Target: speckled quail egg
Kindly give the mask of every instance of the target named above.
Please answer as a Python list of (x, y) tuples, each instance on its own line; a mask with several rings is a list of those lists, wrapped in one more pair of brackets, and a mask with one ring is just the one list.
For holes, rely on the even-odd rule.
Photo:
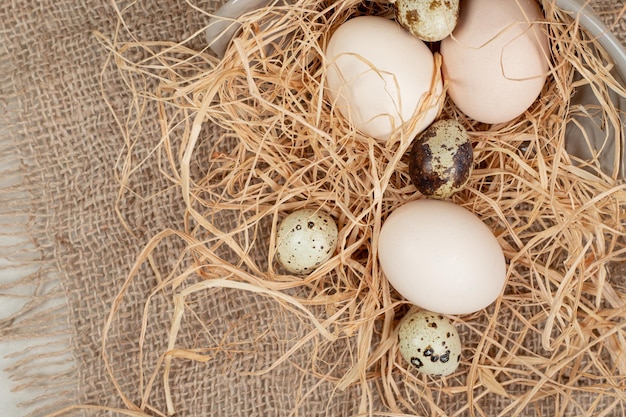
[(473, 148), (466, 129), (458, 122), (454, 120), (444, 119), (435, 122), (428, 127), (413, 143), (409, 158), (409, 173), (412, 181), (416, 188), (423, 194), (431, 197), (445, 199), (464, 188), (469, 180), (473, 167)]
[(414, 312), (409, 312), (401, 321), (399, 327), (399, 350), (404, 359), (416, 367), (420, 372), (430, 375), (446, 376), (454, 372), (457, 368), (461, 359), (461, 341), (456, 328), (448, 318), (441, 314), (422, 310)]
[(329, 214), (320, 210), (302, 209), (290, 213), (280, 224), (277, 235), (277, 246), (276, 251), (278, 260), (285, 269), (294, 274), (305, 274), (309, 273), (324, 262), (331, 258), (336, 247), (338, 236), (337, 224)]
[(391, 0), (395, 5), (396, 19), (400, 24), (412, 34), (420, 39), (430, 42), (434, 42), (439, 41), (449, 36), (453, 31), (456, 26), (459, 14), (459, 0)]

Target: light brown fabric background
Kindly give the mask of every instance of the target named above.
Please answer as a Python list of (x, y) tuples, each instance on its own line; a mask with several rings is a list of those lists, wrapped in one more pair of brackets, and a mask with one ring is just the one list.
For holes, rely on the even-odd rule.
[[(52, 408), (78, 403), (115, 407), (123, 406), (104, 370), (100, 352), (102, 325), (109, 312), (111, 303), (135, 258), (150, 237), (167, 227), (180, 228), (184, 208), (177, 189), (153, 196), (169, 184), (151, 160), (129, 185), (133, 190), (121, 202), (121, 214), (137, 236), (130, 236), (116, 213), (114, 203), (118, 194), (119, 154), (125, 144), (113, 114), (122, 115), (130, 96), (112, 65), (105, 66), (107, 53), (94, 34), (96, 30), (111, 38), (119, 18), (110, 2), (61, 0), (57, 1), (13, 0), (0, 3), (0, 123), (7, 127), (3, 158), (18, 157), (27, 196), (12, 199), (7, 191), (0, 201), (3, 215), (29, 214), (29, 235), (37, 250), (35, 255), (40, 271), (29, 278), (29, 283), (48, 287), (36, 290), (50, 298), (67, 297), (67, 313), (56, 308), (32, 320), (24, 337), (55, 332), (67, 320), (71, 329), (71, 350), (77, 368), (52, 380), (35, 380), (35, 384), (46, 389), (50, 397), (39, 401), (41, 405), (52, 404)], [(224, 290), (196, 301), (205, 307), (202, 318), (213, 326), (215, 338), (241, 342), (240, 350), (229, 355), (221, 353), (205, 364), (180, 362), (172, 373), (173, 396), (179, 401), (179, 416), (286, 416), (296, 407), (306, 416), (347, 416), (356, 413), (360, 399), (357, 389), (331, 395), (330, 384), (317, 384), (315, 376), (302, 376), (295, 371), (299, 355), (307, 355), (306, 349), (296, 354), (292, 361), (259, 378), (241, 375), (270, 364), (276, 352), (286, 350), (295, 336), (305, 331), (288, 318), (274, 315), (273, 306), (265, 297)], [(111, 358), (121, 385), (132, 401), (138, 402), (136, 365), (128, 361), (139, 353), (136, 341), (145, 296), (156, 283), (155, 274), (146, 269), (142, 273), (143, 280), (133, 285), (111, 334)], [(128, 23), (141, 39), (181, 41), (206, 25), (206, 18), (184, 1), (139, 0)], [(626, 18), (616, 19), (615, 11), (622, 8), (622, 0), (597, 0), (592, 3), (619, 38), (626, 42)], [(172, 311), (164, 296), (156, 301), (154, 314), (164, 320), (151, 328), (146, 345), (157, 344), (167, 333), (169, 323), (165, 318)], [(170, 253), (179, 253), (182, 245), (173, 240), (159, 248), (154, 259), (166, 271)], [(156, 123), (144, 129), (145, 142), (136, 148), (137, 158), (144, 154), (159, 137)], [(180, 339), (190, 347), (208, 345), (215, 342), (198, 338), (191, 328), (184, 329)], [(163, 410), (162, 390), (156, 389), (149, 402)], [(208, 11), (214, 9), (218, 2), (200, 1), (197, 6)], [(146, 368), (157, 362), (156, 354), (145, 353)], [(102, 97), (103, 85), (114, 109), (109, 108)], [(63, 289), (48, 284), (60, 276)], [(310, 389), (313, 393), (298, 405), (303, 392)], [(326, 353), (330, 359), (346, 346), (336, 346), (336, 351)], [(617, 266), (613, 275), (624, 276), (624, 267)], [(268, 336), (261, 332), (271, 322), (273, 330)]]

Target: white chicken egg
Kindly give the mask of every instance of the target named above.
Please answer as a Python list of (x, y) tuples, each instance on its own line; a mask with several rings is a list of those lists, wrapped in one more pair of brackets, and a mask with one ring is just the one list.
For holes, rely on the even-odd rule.
[(433, 55), (425, 43), (413, 36), (394, 21), (379, 16), (361, 16), (350, 19), (339, 27), (331, 37), (325, 50), (326, 72), (326, 85), (331, 104), (359, 131), (381, 141), (386, 141), (399, 129), (408, 127), (411, 120), (414, 124), (407, 133), (412, 137), (424, 130), (438, 116), (443, 87)]
[(501, 246), (489, 228), (473, 213), (454, 203), (442, 200), (423, 199), (409, 202), (394, 210), (382, 226), (378, 240), (378, 256), (382, 270), (392, 286), (410, 302), (424, 309), (444, 314), (468, 314), (484, 308), (496, 300), (505, 285), (506, 275), (506, 264)]
[(446, 376), (454, 372), (460, 363), (462, 347), (457, 329), (448, 318), (441, 314), (425, 311), (409, 312), (401, 321), (399, 327), (399, 350), (404, 359), (416, 367), (420, 372), (430, 375)]
[(336, 247), (338, 236), (338, 230), (335, 222), (331, 216), (324, 211), (309, 209), (302, 209), (290, 213), (280, 224), (277, 235), (277, 257), (281, 265), (290, 272), (296, 274), (306, 274), (311, 272), (317, 267), (332, 257)]

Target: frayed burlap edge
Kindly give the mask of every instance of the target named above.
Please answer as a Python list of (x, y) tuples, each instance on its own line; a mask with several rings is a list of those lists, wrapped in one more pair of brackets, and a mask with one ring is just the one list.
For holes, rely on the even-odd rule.
[[(1, 260), (0, 303), (11, 303), (20, 306), (17, 310), (0, 319), (0, 338), (12, 366), (4, 370), (14, 384), (13, 391), (16, 397), (29, 399), (17, 404), (29, 415), (40, 415), (60, 408), (69, 401), (76, 398), (78, 370), (72, 356), (71, 337), (72, 331), (69, 323), (67, 302), (60, 275), (55, 263), (44, 258), (44, 251), (54, 252), (54, 245), (40, 240), (35, 241), (33, 229), (35, 224), (45, 220), (45, 215), (35, 208), (40, 195), (36, 180), (38, 170), (33, 161), (28, 158), (28, 144), (16, 137), (6, 126), (13, 126), (19, 106), (19, 91), (9, 91), (12, 59), (0, 61), (0, 74), (6, 78), (1, 80), (3, 99), (0, 103), (0, 171), (0, 255)], [(0, 41), (0, 48), (4, 49), (8, 43)], [(1, 55), (8, 58), (8, 52), (2, 51)]]

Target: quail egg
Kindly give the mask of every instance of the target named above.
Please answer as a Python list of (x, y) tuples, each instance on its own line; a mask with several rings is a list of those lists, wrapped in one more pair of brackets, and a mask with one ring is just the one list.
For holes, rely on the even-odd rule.
[(431, 197), (444, 199), (463, 189), (469, 180), (473, 167), (473, 148), (466, 130), (458, 121), (445, 119), (433, 123), (414, 141), (409, 158), (409, 173), (412, 181), (416, 188), (423, 194)]
[(432, 0), (392, 0), (395, 6), (396, 16), (396, 20), (406, 29), (412, 34), (418, 38), (428, 42), (434, 42), (439, 41), (449, 36), (453, 31), (457, 23), (459, 12), (459, 0), (448, 0), (444, 1)]
[(457, 368), (461, 359), (461, 343), (457, 330), (450, 320), (441, 314), (422, 310), (415, 312), (409, 312), (401, 321), (399, 327), (399, 350), (404, 359), (416, 367), (420, 372), (430, 375), (446, 376), (454, 372)]
[(305, 274), (309, 273), (324, 262), (331, 258), (337, 245), (338, 231), (336, 223), (329, 214), (321, 210), (301, 209), (291, 213), (281, 222), (277, 234), (277, 246), (276, 251), (278, 260), (285, 269), (294, 274)]

